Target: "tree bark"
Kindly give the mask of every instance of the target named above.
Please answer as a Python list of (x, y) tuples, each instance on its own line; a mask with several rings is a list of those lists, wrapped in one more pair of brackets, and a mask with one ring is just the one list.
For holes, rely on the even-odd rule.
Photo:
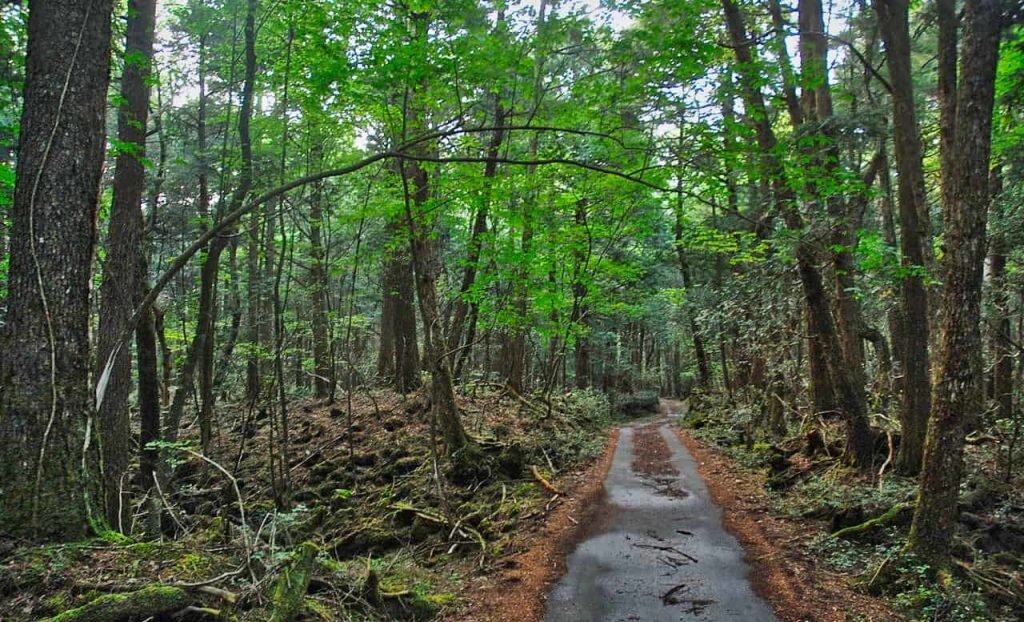
[(893, 143), (898, 172), (898, 192), (900, 227), (900, 263), (904, 273), (900, 280), (900, 316), (905, 326), (915, 330), (902, 330), (898, 344), (903, 378), (902, 383), (900, 417), (902, 435), (896, 467), (901, 474), (915, 476), (920, 469), (930, 407), (928, 296), (924, 284), (925, 257), (924, 246), (930, 243), (928, 224), (920, 215), (927, 214), (920, 134), (915, 109), (911, 68), (908, 0), (874, 0), (879, 26), (885, 46), (892, 90), (893, 114)]
[[(327, 304), (328, 283), (322, 230), (324, 219), (322, 202), (323, 183), (316, 183), (313, 187), (310, 202), (310, 230), (309, 235), (311, 262), (310, 277), (311, 319), (314, 367), (314, 396), (321, 399), (329, 398), (333, 393), (333, 386), (335, 382), (329, 339)], [(318, 164), (322, 161), (317, 157)]]
[(942, 328), (935, 375), (936, 381), (921, 475), (918, 501), (909, 537), (909, 547), (936, 568), (947, 568), (957, 522), (959, 489), (963, 468), (964, 424), (966, 418), (980, 411), (982, 406), (982, 370), (980, 314), (986, 219), (990, 198), (988, 184), (995, 74), (998, 56), (1002, 14), (1000, 0), (966, 0), (962, 65), (963, 77), (958, 88), (954, 149), (957, 156), (951, 170), (942, 170), (951, 185), (947, 203), (943, 203), (946, 251), (943, 268)]
[[(140, 453), (140, 482), (142, 489), (149, 492), (149, 508), (153, 510), (159, 507), (155, 497), (157, 493), (153, 491), (154, 479), (159, 473), (159, 450), (148, 448), (149, 443), (160, 439), (161, 410), (161, 400), (158, 376), (158, 357), (157, 342), (153, 311), (150, 309), (143, 313), (135, 330), (135, 336), (137, 347), (137, 359), (140, 429), (139, 439)], [(145, 537), (155, 538), (159, 535), (160, 511), (149, 511), (145, 522)], [(137, 283), (138, 285), (136, 302), (141, 299), (146, 287), (147, 263), (144, 259), (138, 267)]]
[(67, 0), (60, 2), (35, 2), (29, 7), (27, 56), (14, 203), (11, 210), (11, 257), (0, 383), (0, 481), (2, 485), (0, 520), (15, 535), (65, 541), (82, 539), (88, 531), (90, 519), (102, 520), (102, 510), (96, 512), (100, 478), (95, 469), (94, 404), (89, 382), (89, 292), (96, 230), (95, 221), (104, 146), (104, 121), (109, 80), (112, 6), (111, 0)]
[(97, 369), (104, 369), (110, 356), (114, 357), (103, 400), (98, 409), (101, 435), (106, 519), (112, 528), (122, 532), (130, 523), (130, 498), (123, 480), (130, 463), (130, 426), (128, 401), (131, 385), (131, 340), (119, 347), (119, 341), (133, 329), (130, 325), (137, 295), (139, 264), (144, 261), (144, 224), (141, 203), (145, 187), (146, 134), (150, 93), (148, 81), (152, 59), (156, 9), (155, 0), (131, 0), (128, 5), (124, 67), (120, 91), (122, 100), (118, 115), (118, 138), (121, 147), (116, 159), (112, 200), (100, 297)]
[(385, 263), (384, 285), (381, 328), (381, 340), (378, 364), (378, 373), (400, 392), (407, 393), (420, 386), (420, 365), (416, 323), (414, 269), (409, 249), (410, 242), (400, 220), (391, 220), (386, 225), (386, 231), (393, 246)]

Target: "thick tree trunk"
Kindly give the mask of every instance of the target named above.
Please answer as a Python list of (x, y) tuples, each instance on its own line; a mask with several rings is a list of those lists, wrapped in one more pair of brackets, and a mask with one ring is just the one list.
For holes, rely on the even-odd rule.
[(927, 220), (920, 217), (927, 212), (922, 161), (922, 149), (915, 109), (911, 69), (908, 0), (875, 0), (875, 8), (885, 46), (892, 90), (894, 150), (897, 164), (900, 229), (900, 261), (905, 274), (900, 281), (900, 314), (904, 325), (915, 329), (903, 331), (898, 345), (903, 377), (900, 414), (902, 435), (896, 467), (901, 474), (912, 476), (920, 470), (930, 406), (928, 298), (924, 283), (925, 256), (924, 247), (930, 243)]
[(115, 530), (122, 531), (130, 525), (130, 500), (124, 480), (130, 461), (130, 426), (128, 401), (131, 385), (131, 321), (137, 294), (139, 265), (143, 260), (144, 224), (141, 203), (145, 187), (144, 161), (150, 90), (148, 85), (153, 49), (156, 6), (154, 0), (131, 0), (128, 7), (124, 67), (121, 86), (121, 103), (118, 116), (118, 138), (122, 147), (116, 158), (112, 201), (100, 298), (97, 368), (103, 371), (110, 357), (114, 356), (103, 400), (98, 409), (101, 435), (106, 519)]
[(995, 74), (999, 48), (1001, 9), (1000, 0), (968, 0), (965, 4), (965, 22), (962, 59), (963, 77), (958, 90), (954, 148), (957, 155), (953, 169), (942, 171), (951, 185), (947, 203), (943, 204), (946, 248), (943, 270), (942, 326), (940, 347), (937, 358), (936, 382), (921, 475), (918, 501), (909, 538), (909, 547), (936, 568), (947, 567), (957, 523), (959, 491), (963, 468), (964, 421), (982, 408), (982, 371), (980, 312), (986, 221), (990, 198), (988, 184)]
[(101, 519), (99, 477), (95, 469), (94, 404), (90, 386), (89, 297), (100, 176), (104, 149), (104, 124), (109, 80), (112, 4), (109, 0), (68, 0), (61, 2), (35, 2), (29, 7), (27, 56), (14, 203), (12, 207), (8, 310), (5, 318), (0, 391), (0, 522), (15, 535), (70, 541), (85, 537), (91, 519)]

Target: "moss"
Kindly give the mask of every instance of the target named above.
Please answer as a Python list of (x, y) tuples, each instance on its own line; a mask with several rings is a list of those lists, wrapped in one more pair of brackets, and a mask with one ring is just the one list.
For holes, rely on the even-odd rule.
[(139, 542), (128, 546), (127, 549), (133, 554), (145, 559), (159, 558), (164, 548), (161, 544), (154, 542)]
[(180, 558), (174, 565), (175, 574), (187, 577), (193, 578), (205, 575), (211, 566), (211, 560), (204, 554), (200, 552), (189, 552)]
[(911, 504), (901, 503), (894, 506), (881, 515), (857, 524), (839, 530), (831, 535), (835, 538), (844, 538), (867, 531), (877, 526), (884, 525), (892, 521), (903, 512), (912, 508)]
[(313, 614), (317, 618), (326, 622), (333, 622), (338, 619), (332, 609), (323, 603), (311, 598), (307, 598), (305, 604), (307, 610)]
[(60, 592), (47, 597), (43, 602), (43, 607), (46, 612), (56, 613), (66, 610), (70, 604), (70, 600), (68, 594), (65, 592)]
[(314, 568), (319, 549), (313, 542), (305, 542), (294, 552), (292, 562), (288, 564), (272, 586), (270, 597), (272, 605), (271, 622), (292, 622), (305, 608), (306, 594)]
[(173, 587), (156, 585), (147, 587), (136, 591), (119, 594), (106, 594), (81, 607), (69, 610), (52, 618), (49, 622), (110, 622), (130, 618), (145, 618), (182, 609), (190, 604), (190, 598), (184, 590)]
[(437, 594), (430, 594), (422, 596), (421, 599), (427, 603), (436, 607), (443, 607), (452, 604), (455, 600), (455, 595), (450, 593), (439, 593)]

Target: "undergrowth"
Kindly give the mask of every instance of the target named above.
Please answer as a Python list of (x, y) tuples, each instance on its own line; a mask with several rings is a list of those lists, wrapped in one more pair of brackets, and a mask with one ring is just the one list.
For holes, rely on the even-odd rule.
[[(455, 478), (441, 447), (432, 447), (429, 411), (423, 398), (382, 394), (354, 401), (351, 426), (344, 408), (308, 402), (292, 410), (291, 504), (283, 508), (276, 501), (268, 463), (271, 442), (266, 418), (245, 419), (245, 409), (223, 414), (220, 444), (213, 458), (229, 466), (236, 460), (243, 437), (246, 444), (235, 473), (244, 504), (244, 525), (233, 486), (215, 468), (177, 453), (175, 487), (167, 492), (173, 511), (164, 515), (163, 537), (157, 541), (142, 540), (142, 507), (136, 509), (137, 522), (133, 534), (59, 546), (0, 548), (0, 620), (42, 620), (110, 593), (119, 593), (153, 584), (208, 582), (238, 597), (236, 605), (199, 592), (196, 604), (221, 612), (222, 619), (263, 620), (273, 608), (268, 591), (275, 577), (287, 572), (300, 543), (310, 542), (317, 548), (316, 564), (304, 606), (311, 620), (432, 620), (459, 610), (464, 582), (504, 554), (531, 522), (541, 520), (558, 502), (537, 480), (536, 473), (553, 482), (598, 456), (613, 418), (609, 400), (597, 392), (577, 392), (550, 399), (491, 393), (458, 398), (465, 425), (482, 450), (483, 464), (477, 476), (467, 481)], [(184, 435), (184, 447), (190, 447), (194, 430)]]

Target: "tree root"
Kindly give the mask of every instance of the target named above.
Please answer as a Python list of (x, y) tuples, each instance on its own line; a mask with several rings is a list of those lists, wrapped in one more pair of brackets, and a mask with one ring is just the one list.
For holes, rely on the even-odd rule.
[(984, 593), (1004, 602), (1018, 607), (1024, 604), (1024, 584), (1019, 576), (1013, 573), (991, 568), (982, 568), (960, 561), (956, 561), (956, 570), (968, 581)]
[(565, 496), (563, 495), (565, 494), (556, 487), (540, 473), (539, 469), (535, 466), (531, 466), (531, 471), (535, 479), (542, 488), (552, 494)]
[(906, 509), (913, 507), (913, 503), (898, 503), (882, 514), (856, 525), (851, 526), (838, 530), (830, 535), (835, 538), (844, 538), (865, 532), (875, 527), (887, 524), (895, 519)]
[[(400, 503), (391, 504), (390, 508), (400, 512), (404, 511), (413, 513), (421, 519), (452, 528), (447, 537), (450, 541), (456, 534), (473, 540), (479, 545), (481, 552), (480, 562), (482, 565), (487, 549), (487, 544), (482, 534), (477, 530), (465, 524), (464, 518), (457, 521), (451, 520), (442, 515), (426, 510), (419, 509), (407, 503)], [(457, 542), (449, 552), (458, 544)]]

